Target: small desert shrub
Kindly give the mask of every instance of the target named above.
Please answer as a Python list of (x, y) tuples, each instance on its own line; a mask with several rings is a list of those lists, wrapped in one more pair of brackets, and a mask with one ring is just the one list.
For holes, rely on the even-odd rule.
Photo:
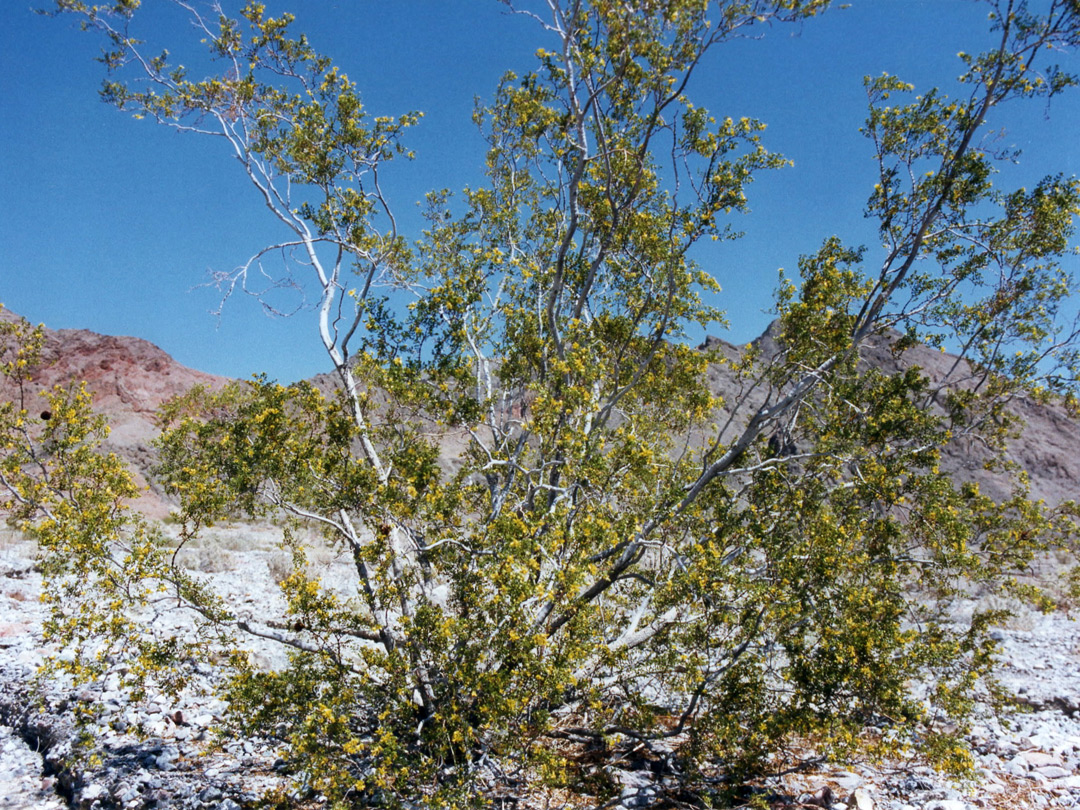
[(293, 561), (291, 555), (281, 552), (271, 553), (267, 558), (267, 564), (269, 571), (271, 577), (276, 584), (281, 585), (293, 572)]

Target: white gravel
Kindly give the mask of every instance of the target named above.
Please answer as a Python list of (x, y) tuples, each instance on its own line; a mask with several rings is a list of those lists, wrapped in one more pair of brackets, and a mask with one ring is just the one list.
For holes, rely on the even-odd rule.
[(0, 725), (0, 810), (59, 810), (69, 805), (54, 790), (55, 779), (42, 776), (42, 757), (32, 749), (11, 729)]
[[(906, 762), (887, 768), (854, 763), (766, 780), (764, 788), (773, 795), (775, 808), (826, 807), (835, 810), (952, 810), (1080, 808), (1080, 623), (1062, 615), (1026, 614), (996, 634), (1001, 645), (1002, 683), (1026, 708), (996, 717), (988, 711), (970, 737), (982, 779), (973, 785), (954, 785), (928, 769)], [(296, 789), (275, 767), (277, 752), (265, 742), (244, 740), (230, 742), (220, 751), (206, 755), (203, 744), (225, 708), (219, 701), (200, 695), (160, 695), (136, 712), (107, 682), (96, 689), (58, 691), (52, 706), (91, 699), (107, 707), (97, 734), (106, 765), (99, 771), (82, 772), (79, 779), (45, 777), (43, 760), (12, 728), (0, 724), (0, 810), (50, 810), (72, 806), (89, 809), (104, 803), (133, 810), (167, 803), (169, 807), (203, 810), (233, 810), (271, 787)], [(11, 701), (42, 660), (40, 576), (32, 571), (29, 547), (9, 542), (0, 546), (0, 719), (18, 725), (11, 717), (27, 710)], [(229, 593), (231, 603), (257, 616), (265, 614), (276, 595), (268, 563), (274, 549), (259, 537), (261, 552), (233, 551), (235, 565), (211, 575), (216, 585)], [(644, 807), (663, 790), (650, 771), (614, 771), (611, 776), (623, 784), (620, 807)], [(75, 802), (68, 804), (55, 790), (65, 783)], [(152, 736), (140, 739), (128, 732), (137, 723)], [(260, 651), (270, 665), (276, 652), (268, 648)]]

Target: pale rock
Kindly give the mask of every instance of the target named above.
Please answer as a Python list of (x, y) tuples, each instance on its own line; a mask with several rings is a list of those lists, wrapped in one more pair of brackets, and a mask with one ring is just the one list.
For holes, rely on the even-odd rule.
[(804, 793), (798, 797), (798, 803), (820, 807), (830, 808), (837, 802), (835, 794), (830, 786), (826, 785), (819, 788), (815, 793)]
[[(1052, 749), (1055, 743), (1055, 736), (1044, 727), (1038, 732), (1030, 736), (1030, 739), (1035, 748), (1042, 749)], [(1048, 717), (1044, 717), (1044, 723), (1047, 719), (1056, 726), (1057, 717), (1052, 714)]]
[(1058, 765), (1048, 765), (1037, 768), (1037, 772), (1048, 779), (1054, 780), (1069, 776), (1071, 772), (1065, 768)]
[(138, 798), (139, 792), (136, 786), (132, 785), (120, 785), (113, 791), (113, 798), (122, 804), (126, 804)]
[(863, 784), (866, 780), (858, 774), (850, 771), (837, 771), (830, 774), (830, 779), (836, 783), (842, 790), (851, 791)]
[(848, 799), (848, 805), (854, 810), (874, 810), (875, 804), (869, 792), (865, 789), (861, 787), (855, 790)]
[(1029, 772), (1029, 767), (1026, 762), (1017, 758), (1015, 758), (1004, 764), (1004, 770), (1007, 774), (1018, 777), (1026, 777)]
[(1032, 768), (1038, 768), (1049, 765), (1062, 765), (1061, 760), (1057, 757), (1044, 751), (1029, 750), (1024, 752), (1020, 755)]
[(161, 771), (170, 771), (175, 769), (177, 760), (180, 758), (180, 752), (178, 748), (174, 746), (168, 746), (162, 750), (155, 760), (155, 764)]
[(627, 771), (619, 769), (612, 769), (608, 772), (613, 779), (622, 786), (622, 796), (634, 795), (644, 788), (653, 786), (653, 781), (650, 774), (646, 772), (636, 771)]
[(86, 786), (81, 792), (80, 797), (83, 802), (87, 804), (108, 798), (108, 791), (104, 786), (94, 783)]
[(222, 798), (222, 793), (216, 786), (209, 786), (201, 791), (198, 795), (198, 799), (202, 802), (207, 804), (218, 801)]
[(162, 738), (171, 737), (173, 729), (172, 725), (166, 721), (162, 716), (157, 719), (153, 720), (146, 725), (147, 732), (156, 737)]

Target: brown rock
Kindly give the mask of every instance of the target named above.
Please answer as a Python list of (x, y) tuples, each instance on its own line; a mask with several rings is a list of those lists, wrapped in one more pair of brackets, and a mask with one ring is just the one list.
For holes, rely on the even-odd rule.
[[(116, 453), (127, 461), (141, 487), (150, 486), (149, 473), (156, 459), (151, 443), (159, 433), (155, 420), (157, 411), (163, 403), (197, 385), (219, 388), (226, 383), (228, 379), (182, 366), (156, 346), (140, 338), (105, 336), (86, 330), (46, 330), (40, 366), (35, 370), (30, 392), (33, 398), (57, 385), (86, 384), (93, 398), (94, 409), (108, 417), (111, 429), (104, 448)], [(160, 492), (151, 489), (135, 504), (139, 511), (156, 518), (166, 517), (171, 507)], [(19, 317), (6, 309), (0, 309), (0, 321), (15, 321)], [(0, 380), (0, 397), (12, 397)], [(52, 415), (42, 406), (39, 418), (48, 419)]]

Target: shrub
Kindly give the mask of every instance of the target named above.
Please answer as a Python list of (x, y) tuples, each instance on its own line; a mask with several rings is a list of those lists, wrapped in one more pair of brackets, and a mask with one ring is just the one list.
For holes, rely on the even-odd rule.
[[(1079, 184), (1056, 176), (1008, 194), (991, 186), (995, 157), (980, 144), (995, 109), (1007, 100), (1056, 96), (1075, 81), (1040, 60), (1080, 37), (1075, 5), (1050, 3), (1043, 17), (993, 4), (999, 48), (965, 60), (964, 97), (921, 94), (891, 75), (869, 80), (866, 128), (882, 177), (867, 203), (885, 245), (875, 270), (861, 251), (829, 238), (779, 290), (776, 351), (749, 351), (736, 361), (686, 347), (686, 329), (720, 318), (703, 298), (717, 283), (688, 258), (700, 238), (730, 236), (722, 215), (745, 207), (751, 177), (784, 162), (762, 146), (758, 121), (712, 118), (683, 92), (699, 61), (752, 24), (801, 20), (826, 8), (820, 0), (645, 4), (549, 3), (557, 48), (540, 50), (535, 72), (506, 78), (476, 117), (488, 142), (486, 186), (428, 198), (429, 231), (411, 248), (397, 232), (374, 177), (397, 154), (417, 115), (368, 118), (349, 79), (258, 4), (244, 6), (241, 19), (199, 20), (224, 74), (198, 82), (142, 51), (128, 30), (137, 2), (95, 7), (65, 0), (57, 4), (109, 38), (108, 67), (141, 67), (148, 84), (106, 83), (106, 100), (171, 125), (216, 132), (229, 142), (289, 235), (278, 248), (301, 245), (319, 293), (318, 328), (338, 383), (334, 392), (258, 379), (215, 393), (196, 391), (165, 409), (160, 478), (181, 500), (182, 539), (237, 514), (278, 520), (294, 566), (280, 584), (288, 612), (272, 622), (291, 659), (284, 671), (259, 672), (234, 655), (227, 690), (236, 729), (277, 734), (315, 787), (340, 802), (459, 806), (483, 799), (481, 775), (515, 763), (527, 773), (573, 783), (579, 754), (614, 758), (623, 746), (667, 742), (680, 789), (715, 790), (761, 768), (793, 739), (833, 754), (864, 744), (883, 754), (913, 745), (953, 770), (967, 768), (962, 722), (991, 664), (993, 610), (960, 621), (952, 608), (974, 588), (1007, 587), (1041, 549), (1073, 538), (1070, 512), (1031, 502), (1018, 470), (1014, 495), (999, 503), (938, 473), (940, 448), (959, 435), (1000, 451), (1013, 426), (1007, 403), (1017, 395), (1073, 397), (1076, 357), (1066, 311), (1073, 282), (1061, 265), (1080, 204)], [(113, 458), (83, 452), (100, 429), (77, 390), (52, 401), (64, 416), (37, 436), (17, 408), (4, 411), (9, 501), (3, 505), (35, 523), (50, 563), (59, 638), (91, 639), (173, 675), (205, 651), (173, 639), (122, 649), (121, 640), (146, 638), (114, 584), (117, 576), (145, 602), (161, 589), (225, 636), (272, 630), (234, 617), (203, 585), (156, 553), (152, 532), (115, 506), (128, 484)], [(859, 354), (870, 340), (890, 342), (896, 355), (916, 340), (961, 347), (962, 357), (945, 377), (864, 367)], [(309, 574), (304, 538), (313, 526), (351, 559), (356, 591), (344, 595)], [(38, 491), (32, 455), (58, 439), (48, 466), (93, 490)], [(720, 402), (703, 383), (709, 362), (727, 362), (743, 387), (736, 401)], [(65, 576), (90, 572), (76, 610), (66, 601)], [(221, 281), (241, 286), (263, 252)]]

